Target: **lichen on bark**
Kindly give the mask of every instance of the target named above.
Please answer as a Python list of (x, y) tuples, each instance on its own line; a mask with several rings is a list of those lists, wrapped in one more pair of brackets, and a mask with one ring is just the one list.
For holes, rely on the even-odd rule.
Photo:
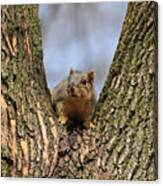
[(7, 5), (1, 7), (2, 13), (2, 47), (1, 56), (2, 62), (1, 79), (2, 87), (1, 91), (2, 121), (1, 143), (2, 151), (1, 156), (2, 168), (1, 166), (2, 176), (20, 176), (37, 177), (50, 176), (52, 173), (56, 163), (58, 143), (58, 135), (56, 125), (56, 121), (51, 104), (49, 91), (47, 87), (42, 60), (42, 49), (40, 29), (40, 25), (38, 17), (38, 5)]
[(2, 176), (54, 177), (59, 178), (109, 179), (148, 180), (153, 180), (157, 179), (157, 2), (129, 2), (127, 11), (117, 49), (103, 89), (100, 95), (92, 121), (90, 129), (72, 128), (68, 126), (60, 126), (56, 127), (57, 121), (51, 105), (50, 97), (46, 82), (42, 61), (41, 42), (39, 22), (37, 15), (38, 8), (37, 5), (2, 6), (2, 50), (1, 54), (2, 62), (2, 70), (1, 74), (2, 82), (2, 94), (1, 98), (2, 112), (2, 130), (1, 134), (2, 154)]
[(117, 49), (103, 89), (96, 107), (96, 111), (93, 118), (93, 125), (89, 131), (73, 131), (70, 135), (66, 132), (66, 128), (62, 134), (68, 137), (59, 138), (62, 144), (58, 150), (62, 152), (58, 159), (56, 171), (57, 177), (72, 178), (103, 179), (116, 179), (139, 180), (153, 180), (157, 179), (157, 92), (157, 3), (153, 2), (130, 2), (128, 7)]

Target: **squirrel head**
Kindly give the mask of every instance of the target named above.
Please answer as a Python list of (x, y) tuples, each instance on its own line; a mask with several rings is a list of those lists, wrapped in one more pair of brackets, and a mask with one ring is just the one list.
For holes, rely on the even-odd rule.
[(89, 70), (88, 72), (84, 72), (76, 70), (71, 69), (69, 73), (68, 90), (69, 95), (75, 97), (83, 97), (87, 98), (91, 97), (94, 90), (93, 88), (94, 84), (95, 71), (93, 70)]

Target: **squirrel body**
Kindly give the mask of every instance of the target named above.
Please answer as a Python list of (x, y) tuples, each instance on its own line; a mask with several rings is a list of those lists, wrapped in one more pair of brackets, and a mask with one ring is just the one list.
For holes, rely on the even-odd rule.
[(65, 124), (70, 120), (77, 122), (82, 122), (84, 127), (88, 128), (90, 127), (90, 123), (95, 106), (96, 100), (94, 85), (94, 78), (95, 74), (93, 70), (87, 71), (89, 72), (84, 72), (76, 70), (71, 69), (68, 78), (67, 76), (64, 80), (51, 90), (51, 95), (53, 106), (54, 106), (59, 117), (59, 121), (61, 124)]

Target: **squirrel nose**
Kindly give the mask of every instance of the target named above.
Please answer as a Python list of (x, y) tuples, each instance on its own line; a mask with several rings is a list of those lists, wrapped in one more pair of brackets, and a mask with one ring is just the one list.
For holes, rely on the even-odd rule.
[(70, 90), (73, 94), (74, 92), (74, 88), (72, 86)]

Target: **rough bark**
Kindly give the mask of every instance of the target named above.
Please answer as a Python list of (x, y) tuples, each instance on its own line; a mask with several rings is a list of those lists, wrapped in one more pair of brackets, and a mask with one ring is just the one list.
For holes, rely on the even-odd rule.
[[(50, 176), (61, 178), (126, 179), (153, 180), (157, 178), (157, 69), (157, 4), (154, 2), (135, 2), (129, 3), (126, 17), (123, 26), (121, 35), (114, 59), (95, 111), (92, 121), (91, 128), (87, 130), (80, 127), (64, 126), (60, 126), (57, 134), (55, 118), (51, 117), (53, 113), (49, 99), (49, 94), (44, 77), (44, 72), (41, 61), (40, 50), (41, 45), (37, 22), (35, 15), (36, 7), (30, 6), (9, 6), (2, 7), (2, 95), (1, 99), (2, 107), (2, 176), (9, 176)], [(57, 157), (57, 140), (59, 140), (58, 153)], [(28, 24), (28, 29), (24, 26)], [(23, 20), (29, 20), (28, 23)], [(17, 21), (14, 20), (16, 15)], [(8, 23), (6, 28), (5, 23)]]
[(101, 137), (97, 139), (99, 164), (99, 173), (103, 179), (111, 176), (114, 179), (128, 179), (153, 180), (157, 178), (157, 133), (156, 135), (157, 127), (157, 58), (157, 4), (154, 2), (142, 2), (138, 3), (130, 3), (128, 9), (119, 43), (108, 78), (106, 82), (98, 103), (94, 123), (96, 123), (98, 129)]
[(1, 13), (2, 19), (1, 61), (2, 59), (1, 82), (1, 106), (2, 110), (1, 139), (1, 170), (2, 176), (17, 176), (40, 177), (51, 176), (55, 167), (58, 152), (58, 135), (53, 111), (50, 100), (49, 91), (46, 83), (42, 60), (41, 38), (40, 33), (40, 27), (38, 17), (38, 5), (19, 5), (17, 6), (2, 6)]
[(153, 2), (135, 2), (129, 3), (126, 17), (124, 22), (120, 39), (108, 76), (98, 102), (93, 120), (93, 124), (90, 130), (82, 130), (78, 129), (71, 131), (68, 129), (62, 128), (62, 136), (59, 143), (59, 153), (56, 171), (55, 175), (58, 177), (73, 178), (116, 179), (153, 180), (157, 179), (157, 3)]

